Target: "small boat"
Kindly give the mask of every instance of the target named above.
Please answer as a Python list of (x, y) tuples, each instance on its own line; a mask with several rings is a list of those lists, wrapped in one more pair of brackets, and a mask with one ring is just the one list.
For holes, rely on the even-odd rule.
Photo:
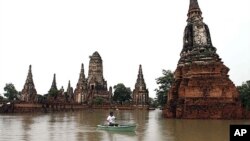
[(136, 125), (134, 124), (130, 124), (126, 125), (120, 125), (116, 126), (102, 125), (97, 125), (97, 129), (99, 129), (111, 131), (131, 131), (129, 132), (134, 131), (135, 131)]

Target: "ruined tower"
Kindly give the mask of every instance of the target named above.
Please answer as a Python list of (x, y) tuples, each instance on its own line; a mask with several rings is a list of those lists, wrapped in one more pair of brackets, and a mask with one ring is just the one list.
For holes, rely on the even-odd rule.
[(187, 26), (185, 27), (183, 41), (183, 48), (180, 54), (180, 58), (176, 69), (174, 73), (174, 82), (168, 94), (168, 101), (163, 113), (166, 118), (202, 118), (223, 119), (242, 118), (241, 106), (239, 102), (239, 95), (235, 86), (228, 76), (229, 68), (224, 65), (216, 52), (216, 48), (213, 46), (208, 26), (203, 22), (202, 13), (197, 0), (190, 0), (190, 4), (188, 12)]
[(57, 88), (56, 79), (56, 74), (54, 74), (53, 77), (53, 79), (51, 87), (48, 92), (48, 97), (49, 95), (48, 100), (51, 102), (55, 102), (55, 101), (57, 98), (59, 92)]
[(137, 106), (147, 106), (147, 108), (149, 104), (148, 101), (149, 97), (148, 92), (148, 88), (147, 90), (146, 85), (144, 81), (142, 70), (142, 66), (140, 64), (139, 66), (139, 70), (136, 83), (132, 95), (133, 104)]
[(56, 100), (57, 102), (62, 103), (66, 102), (66, 97), (64, 93), (64, 90), (63, 85), (59, 91), (58, 92), (58, 96), (57, 94)]
[(93, 89), (96, 87), (100, 87), (102, 89), (107, 89), (107, 82), (104, 80), (103, 75), (103, 68), (102, 61), (101, 57), (98, 52), (94, 52), (92, 56), (90, 56), (89, 66), (88, 75), (88, 83), (91, 87)]
[(21, 101), (30, 102), (36, 102), (37, 96), (37, 92), (35, 88), (35, 86), (33, 80), (32, 72), (31, 68), (32, 70), (31, 66), (32, 67), (30, 64), (29, 69), (26, 81), (24, 85), (23, 89), (21, 93)]
[(53, 78), (52, 84), (50, 90), (54, 89), (55, 90), (59, 90), (57, 89), (56, 78), (56, 73), (55, 75), (54, 73)]
[(69, 80), (67, 89), (67, 93), (68, 101), (72, 103), (75, 102), (75, 101), (74, 97), (75, 99), (73, 91), (73, 87), (71, 87), (70, 80)]
[(107, 89), (107, 81), (104, 80), (103, 74), (103, 70), (102, 59), (98, 52), (94, 52), (92, 56), (90, 56), (89, 66), (87, 83), (88, 93), (88, 95), (86, 99), (89, 101), (87, 102), (93, 102), (98, 96), (98, 98), (103, 100), (106, 103), (110, 103), (111, 94), (110, 93)]
[(85, 77), (84, 70), (84, 66), (82, 63), (81, 68), (80, 75), (77, 83), (76, 88), (74, 92), (75, 97), (75, 101), (78, 103), (82, 103), (82, 102), (86, 101), (87, 95), (87, 79)]

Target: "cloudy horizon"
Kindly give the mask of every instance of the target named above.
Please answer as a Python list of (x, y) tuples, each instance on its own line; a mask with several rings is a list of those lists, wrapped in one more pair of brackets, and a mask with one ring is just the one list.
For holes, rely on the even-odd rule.
[[(162, 76), (162, 69), (174, 71), (176, 69), (182, 47), (182, 41), (184, 29), (186, 25), (187, 14), (189, 5), (189, 0), (177, 0), (173, 1), (159, 0), (93, 0), (89, 1), (75, 0), (45, 0), (41, 1), (25, 0), (1, 1), (0, 22), (0, 95), (4, 93), (3, 89), (6, 83), (13, 83), (18, 91), (22, 90), (27, 77), (29, 65), (32, 65), (33, 80), (38, 94), (46, 94), (51, 86), (54, 72), (56, 73), (57, 87), (66, 89), (69, 79), (71, 82), (71, 86), (75, 89), (79, 76), (82, 62), (84, 64), (85, 76), (88, 76), (89, 57), (96, 51), (98, 51), (103, 61), (103, 75), (109, 86), (113, 86), (119, 83), (122, 83), (133, 90), (135, 85), (140, 64), (141, 63), (145, 82), (149, 91), (149, 96), (154, 98), (157, 85), (155, 79)], [(250, 0), (240, 0), (236, 1), (230, 0), (198, 0), (202, 12), (203, 20), (209, 27), (213, 45), (217, 48), (217, 53), (228, 68), (230, 68), (229, 74), (230, 78), (236, 85), (240, 85), (244, 82), (250, 79), (250, 57), (249, 53), (250, 43), (250, 15)]]

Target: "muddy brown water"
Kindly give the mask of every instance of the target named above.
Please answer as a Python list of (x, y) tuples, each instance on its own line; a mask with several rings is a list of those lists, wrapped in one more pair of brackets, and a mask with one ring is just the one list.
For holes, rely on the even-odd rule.
[(162, 118), (162, 110), (144, 111), (141, 110), (135, 111), (118, 110), (114, 111), (118, 123), (123, 124), (128, 124), (133, 123), (137, 124), (136, 132), (120, 132), (100, 130), (96, 129), (96, 125), (104, 123), (109, 113), (109, 110), (87, 110), (83, 111), (58, 113), (49, 113), (43, 114), (44, 113), (21, 114), (0, 114), (0, 140), (3, 141), (229, 141), (229, 124), (250, 124), (250, 120), (197, 120), (175, 119), (168, 119)]

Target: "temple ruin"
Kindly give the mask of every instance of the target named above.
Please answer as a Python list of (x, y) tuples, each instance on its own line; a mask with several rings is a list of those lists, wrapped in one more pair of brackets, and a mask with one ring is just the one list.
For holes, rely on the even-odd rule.
[[(88, 100), (88, 103), (92, 103), (96, 100), (99, 99), (99, 100), (101, 99), (103, 103), (110, 104), (112, 95), (112, 91), (108, 91), (107, 86), (107, 80), (106, 82), (103, 76), (103, 70), (102, 59), (98, 52), (96, 51), (90, 56), (89, 67), (88, 73), (87, 84), (88, 93), (86, 99), (86, 103)], [(108, 89), (111, 90), (113, 89)]]
[(78, 103), (81, 103), (87, 100), (87, 98), (86, 100), (88, 92), (87, 85), (87, 79), (85, 77), (84, 70), (84, 66), (82, 63), (81, 67), (80, 74), (76, 87), (76, 88), (74, 92), (75, 97), (75, 101)]
[(68, 102), (73, 103), (75, 102), (75, 97), (73, 91), (73, 87), (71, 87), (71, 85), (70, 81), (68, 82), (67, 93), (66, 91), (67, 96), (67, 100)]
[(241, 104), (239, 101), (239, 94), (233, 82), (229, 78), (228, 71), (229, 73), (229, 68), (224, 65), (216, 52), (216, 48), (213, 46), (208, 26), (203, 21), (202, 13), (197, 0), (190, 0), (190, 4), (188, 12), (187, 26), (185, 27), (183, 41), (183, 48), (180, 54), (180, 58), (174, 73), (174, 82), (168, 94), (168, 100), (165, 108), (163, 112), (164, 116), (168, 118), (188, 118), (192, 119), (196, 118), (207, 119), (232, 119), (243, 118)]
[(28, 73), (27, 78), (22, 91), (21, 92), (21, 101), (28, 102), (36, 102), (37, 100), (37, 92), (35, 88), (35, 86), (33, 80), (32, 72), (32, 68), (30, 67), (32, 67), (30, 64)]
[(148, 108), (149, 106), (148, 98), (149, 100), (148, 89), (146, 88), (146, 84), (145, 84), (142, 70), (142, 66), (140, 64), (139, 66), (139, 70), (138, 74), (137, 79), (134, 90), (133, 89), (132, 97), (133, 105), (137, 107), (144, 107)]

